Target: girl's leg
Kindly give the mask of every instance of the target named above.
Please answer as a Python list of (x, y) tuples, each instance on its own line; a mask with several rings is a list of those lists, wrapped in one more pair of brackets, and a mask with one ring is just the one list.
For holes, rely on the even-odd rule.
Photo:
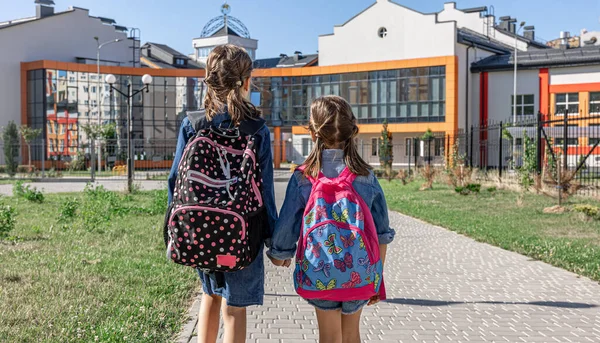
[(348, 315), (342, 315), (341, 321), (342, 331), (342, 343), (361, 343), (360, 330), (360, 321), (362, 309), (355, 313)]
[(198, 328), (198, 343), (212, 343), (216, 342), (220, 325), (220, 311), (222, 300), (221, 296), (203, 294), (199, 313)]
[(224, 330), (223, 343), (244, 343), (246, 340), (247, 323), (246, 312), (246, 308), (228, 306), (224, 300), (222, 303), (222, 313), (224, 325)]
[(342, 343), (342, 319), (341, 310), (331, 310), (327, 311), (318, 309), (315, 308), (316, 312), (319, 330), (319, 343)]

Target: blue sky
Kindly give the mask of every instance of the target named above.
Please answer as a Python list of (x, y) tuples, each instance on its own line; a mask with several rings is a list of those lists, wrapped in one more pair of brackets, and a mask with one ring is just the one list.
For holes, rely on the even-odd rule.
[[(318, 35), (332, 33), (334, 25), (341, 24), (374, 2), (376, 0), (229, 0), (232, 10), (231, 15), (243, 21), (254, 38), (259, 40), (258, 58), (273, 57), (283, 53), (292, 54), (296, 49), (306, 54), (316, 52), (318, 48)], [(115, 19), (119, 25), (141, 28), (143, 42), (149, 41), (166, 44), (186, 54), (192, 52), (191, 39), (199, 36), (206, 21), (220, 14), (220, 10), (223, 0), (180, 0), (162, 1), (140, 0), (55, 0), (57, 11), (61, 11), (72, 5), (89, 9), (91, 14)], [(539, 0), (496, 0), (492, 3), (488, 0), (457, 0), (457, 8), (464, 8), (494, 5), (497, 18), (506, 15), (516, 16), (520, 21), (525, 20), (528, 25), (535, 25), (538, 36), (547, 40), (557, 38), (561, 30), (577, 34), (583, 28), (600, 31), (600, 0), (571, 0), (567, 1)], [(0, 0), (0, 21), (31, 16), (35, 14), (34, 0)], [(396, 0), (399, 4), (424, 12), (437, 12), (443, 8), (444, 0)]]

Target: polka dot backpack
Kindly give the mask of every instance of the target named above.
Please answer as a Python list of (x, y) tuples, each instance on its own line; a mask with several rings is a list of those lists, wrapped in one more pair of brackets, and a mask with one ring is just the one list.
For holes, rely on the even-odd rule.
[(242, 121), (239, 127), (222, 129), (211, 125), (202, 115), (195, 126), (197, 134), (187, 144), (178, 167), (178, 172), (173, 197), (173, 201), (166, 216), (165, 235), (168, 257), (176, 263), (201, 269), (206, 272), (228, 272), (240, 270), (249, 265), (255, 259), (263, 241), (263, 230), (267, 226), (266, 213), (261, 195), (262, 181), (257, 152), (260, 137), (255, 135), (264, 125), (264, 119)]

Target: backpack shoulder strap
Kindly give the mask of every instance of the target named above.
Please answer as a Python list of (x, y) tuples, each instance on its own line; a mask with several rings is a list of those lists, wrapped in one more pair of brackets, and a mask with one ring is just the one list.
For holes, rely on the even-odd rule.
[(208, 127), (210, 124), (206, 117), (206, 113), (204, 109), (201, 109), (197, 111), (187, 111), (186, 114), (187, 117), (195, 131), (197, 132)]

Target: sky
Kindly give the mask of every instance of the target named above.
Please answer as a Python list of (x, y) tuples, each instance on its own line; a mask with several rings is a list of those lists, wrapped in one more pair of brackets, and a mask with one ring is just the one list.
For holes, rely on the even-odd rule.
[[(282, 53), (291, 54), (296, 50), (308, 54), (318, 52), (318, 35), (333, 33), (334, 25), (340, 25), (376, 1), (372, 0), (229, 0), (232, 10), (230, 15), (239, 19), (248, 27), (252, 38), (259, 40), (257, 58), (275, 57)], [(224, 0), (55, 0), (57, 11), (64, 11), (70, 6), (88, 8), (91, 15), (112, 18), (120, 25), (141, 28), (142, 42), (152, 42), (166, 44), (185, 54), (193, 53), (192, 39), (199, 36), (205, 24), (212, 18), (220, 15), (220, 8)], [(457, 8), (465, 8), (494, 5), (496, 17), (509, 15), (536, 27), (536, 36), (547, 40), (558, 38), (560, 31), (570, 31), (572, 35), (578, 35), (581, 29), (600, 32), (600, 0), (494, 0), (457, 0)], [(0, 22), (35, 15), (34, 0), (0, 0)], [(440, 12), (443, 8), (444, 0), (394, 0), (400, 4), (424, 13)]]

